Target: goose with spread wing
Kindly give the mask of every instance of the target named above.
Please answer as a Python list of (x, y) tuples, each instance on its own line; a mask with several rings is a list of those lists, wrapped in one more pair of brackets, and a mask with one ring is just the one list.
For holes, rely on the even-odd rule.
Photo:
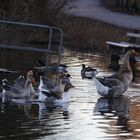
[[(50, 102), (53, 101), (57, 100), (62, 101), (68, 101), (69, 99), (68, 94), (64, 92), (66, 92), (71, 88), (73, 87), (71, 83), (70, 82), (66, 82), (63, 88), (62, 82), (63, 76), (59, 76), (59, 81), (57, 85), (51, 84), (50, 86), (46, 85), (46, 81), (45, 83), (43, 79), (41, 75), (40, 79), (40, 83), (38, 88), (39, 90), (38, 97), (39, 95), (39, 101), (43, 102), (50, 101)], [(49, 84), (53, 82), (50, 79), (49, 82), (50, 80)]]
[(53, 92), (48, 90), (44, 90), (40, 91), (39, 100), (39, 101), (44, 102), (55, 102), (59, 103), (57, 102), (65, 103), (70, 101), (70, 96), (68, 92), (69, 90), (70, 89), (74, 87), (71, 83), (67, 83), (66, 85), (65, 83), (64, 90), (61, 94), (61, 92)]
[(38, 88), (39, 92), (38, 93), (38, 97), (39, 101), (44, 102), (45, 102), (46, 98), (51, 97), (53, 97), (53, 95), (56, 99), (58, 97), (55, 97), (56, 96), (55, 92), (54, 94), (50, 91), (56, 87), (54, 83), (49, 79), (47, 79), (42, 76), (40, 76), (40, 82)]
[(128, 51), (127, 52), (124, 56), (123, 60), (123, 64), (120, 68), (118, 73), (110, 77), (102, 78), (94, 78), (95, 83), (98, 94), (102, 95), (100, 96), (111, 97), (117, 97), (121, 95), (126, 91), (127, 91), (128, 88), (130, 83), (131, 83), (133, 76), (129, 61), (129, 58), (133, 56), (137, 55), (136, 51), (132, 49)]

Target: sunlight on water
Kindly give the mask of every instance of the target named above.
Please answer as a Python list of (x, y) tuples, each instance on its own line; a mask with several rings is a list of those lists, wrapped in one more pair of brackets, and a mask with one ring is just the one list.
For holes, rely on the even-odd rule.
[(99, 75), (103, 75), (112, 73), (107, 69), (107, 64), (103, 56), (95, 55), (85, 56), (81, 54), (73, 54), (66, 50), (63, 55), (62, 62), (68, 66), (67, 70), (71, 75), (71, 82), (76, 87), (69, 91), (70, 97), (71, 95), (70, 103), (67, 103), (60, 106), (56, 105), (50, 106), (43, 103), (32, 102), (26, 103), (22, 101), (23, 100), (13, 103), (9, 103), (5, 105), (1, 105), (0, 122), (0, 139), (18, 139), (22, 140), (26, 139), (49, 140), (109, 140), (122, 140), (126, 139), (130, 140), (132, 139), (138, 140), (140, 137), (139, 133), (140, 131), (140, 107), (139, 92), (139, 88), (135, 88), (131, 87), (123, 97), (116, 99), (111, 100), (100, 97), (97, 93), (93, 79), (82, 79), (80, 75), (81, 66), (83, 63), (89, 65), (102, 71)]

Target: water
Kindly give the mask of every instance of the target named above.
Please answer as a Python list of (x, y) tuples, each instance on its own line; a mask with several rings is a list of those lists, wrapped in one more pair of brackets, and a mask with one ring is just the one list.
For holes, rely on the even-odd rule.
[(102, 56), (98, 55), (89, 55), (85, 56), (80, 54), (72, 53), (66, 50), (63, 54), (62, 63), (67, 64), (68, 68), (67, 69), (72, 76), (71, 81), (75, 87), (69, 91), (71, 98), (70, 103), (66, 103), (62, 105), (50, 105), (42, 103), (36, 102), (24, 102), (23, 100), (19, 100), (14, 102), (9, 102), (5, 105), (1, 105), (0, 122), (0, 139), (7, 140), (15, 139), (20, 140), (57, 140), (118, 140), (122, 139), (135, 140), (140, 139), (140, 105), (139, 88), (130, 87), (123, 97), (116, 99), (110, 100), (100, 97), (97, 93), (93, 79), (82, 79), (80, 76), (81, 64), (85, 64), (90, 65), (103, 72), (99, 73), (99, 75), (109, 74), (111, 73), (107, 68), (107, 59)]

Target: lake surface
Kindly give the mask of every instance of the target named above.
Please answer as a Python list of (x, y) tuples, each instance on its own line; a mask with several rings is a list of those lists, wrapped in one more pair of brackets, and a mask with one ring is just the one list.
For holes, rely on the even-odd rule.
[(71, 81), (75, 88), (73, 88), (69, 91), (70, 97), (71, 95), (70, 103), (66, 103), (61, 106), (55, 105), (51, 106), (47, 104), (36, 102), (31, 102), (25, 103), (22, 101), (17, 103), (9, 102), (4, 105), (1, 105), (0, 120), (0, 139), (7, 140), (58, 140), (121, 140), (136, 140), (140, 139), (140, 91), (139, 87), (130, 87), (128, 91), (122, 97), (111, 100), (100, 97), (97, 93), (93, 79), (82, 79), (80, 75), (81, 65), (83, 63), (94, 67), (101, 71), (98, 75), (106, 75), (112, 73), (107, 68), (107, 58), (99, 55), (83, 55), (79, 53), (75, 53), (68, 51), (64, 51), (61, 63), (68, 65), (67, 71), (72, 75)]

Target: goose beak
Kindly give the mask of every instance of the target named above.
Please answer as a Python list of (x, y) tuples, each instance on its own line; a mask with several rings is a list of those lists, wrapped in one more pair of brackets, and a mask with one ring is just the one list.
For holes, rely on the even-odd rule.
[(31, 82), (33, 86), (36, 85), (36, 82), (34, 78), (32, 78)]

